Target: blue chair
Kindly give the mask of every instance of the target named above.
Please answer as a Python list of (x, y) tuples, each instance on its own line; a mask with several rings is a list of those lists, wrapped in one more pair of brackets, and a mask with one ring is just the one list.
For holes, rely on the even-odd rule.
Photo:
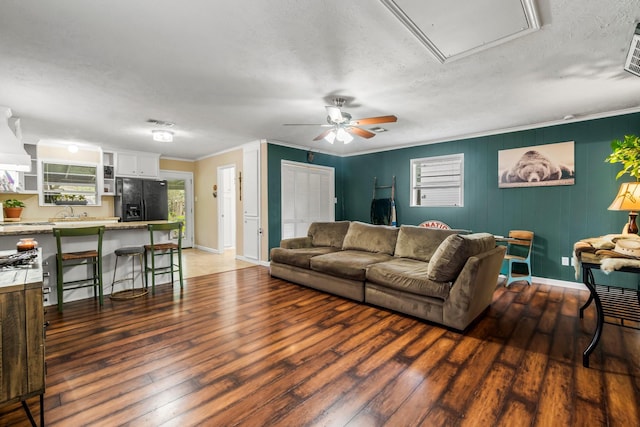
[[(531, 256), (533, 245), (534, 233), (530, 231), (520, 230), (510, 230), (509, 237), (506, 241), (507, 245), (507, 250), (503, 262), (501, 273), (506, 276), (506, 281), (505, 286), (508, 287), (511, 283), (519, 281), (526, 281), (530, 286), (532, 283), (532, 277)], [(526, 269), (526, 274), (522, 271)]]

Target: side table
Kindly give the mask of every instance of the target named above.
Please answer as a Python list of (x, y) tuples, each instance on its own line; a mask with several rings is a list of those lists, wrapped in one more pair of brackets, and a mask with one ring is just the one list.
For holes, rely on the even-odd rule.
[[(584, 311), (591, 303), (595, 301), (596, 313), (596, 328), (591, 341), (583, 353), (583, 366), (589, 368), (589, 357), (597, 345), (601, 337), (604, 323), (640, 330), (640, 291), (613, 285), (596, 285), (592, 269), (600, 269), (600, 264), (591, 262), (581, 262), (584, 283), (590, 291), (590, 296), (583, 306), (579, 310), (580, 318), (583, 318)], [(640, 274), (640, 268), (624, 267), (615, 271)], [(608, 321), (607, 318), (617, 319), (619, 322)]]

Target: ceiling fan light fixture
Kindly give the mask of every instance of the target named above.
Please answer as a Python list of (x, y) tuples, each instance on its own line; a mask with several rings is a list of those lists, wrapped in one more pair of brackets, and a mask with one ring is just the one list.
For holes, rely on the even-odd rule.
[(333, 144), (336, 138), (336, 134), (335, 131), (332, 130), (331, 132), (327, 133), (327, 134), (324, 138), (325, 140), (331, 144)]
[(353, 139), (353, 136), (348, 133), (345, 129), (341, 127), (337, 130), (336, 135), (336, 140), (341, 141), (346, 144), (350, 143)]
[(173, 139), (174, 133), (170, 131), (166, 130), (152, 130), (153, 139), (154, 141), (163, 142), (173, 142)]

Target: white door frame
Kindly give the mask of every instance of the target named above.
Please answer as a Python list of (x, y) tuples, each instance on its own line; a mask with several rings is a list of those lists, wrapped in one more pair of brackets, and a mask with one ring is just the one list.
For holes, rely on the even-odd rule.
[(193, 173), (189, 172), (169, 170), (160, 170), (160, 176), (162, 180), (173, 179), (183, 179), (185, 182), (185, 208), (186, 224), (185, 237), (182, 243), (182, 247), (194, 247), (194, 198), (193, 177)]
[[(218, 189), (217, 194), (218, 224), (218, 253), (224, 253), (224, 226), (225, 228), (224, 212), (225, 206), (222, 191), (224, 187), (224, 171), (232, 168), (235, 177), (236, 164), (221, 165), (217, 169), (217, 175)], [(232, 229), (233, 237), (233, 241), (237, 244), (236, 238), (237, 239), (235, 223), (237, 205), (235, 202), (235, 196), (237, 193), (237, 185), (234, 181), (234, 199), (232, 216), (234, 217), (231, 220), (233, 225)]]

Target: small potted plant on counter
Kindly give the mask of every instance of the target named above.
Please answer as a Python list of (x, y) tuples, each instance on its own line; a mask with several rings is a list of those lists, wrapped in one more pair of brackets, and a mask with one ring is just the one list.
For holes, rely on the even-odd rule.
[(22, 211), (25, 205), (22, 201), (15, 199), (7, 199), (2, 202), (3, 210), (5, 221), (20, 221)]
[(55, 196), (54, 203), (57, 205), (86, 205), (87, 201), (84, 195), (67, 194), (63, 195), (59, 195)]

